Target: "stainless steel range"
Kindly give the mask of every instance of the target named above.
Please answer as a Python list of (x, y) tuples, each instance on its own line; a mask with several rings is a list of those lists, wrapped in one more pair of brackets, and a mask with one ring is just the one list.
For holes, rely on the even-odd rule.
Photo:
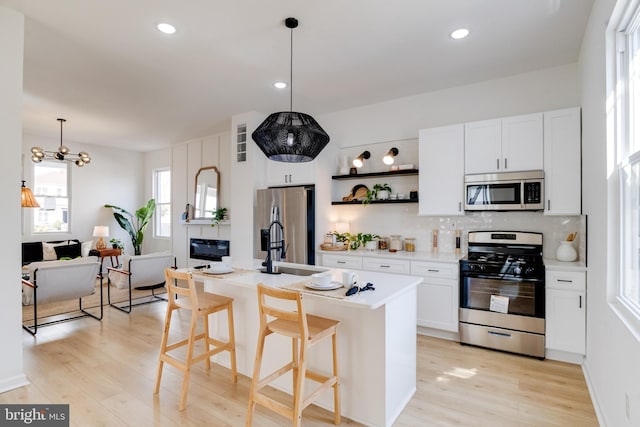
[(545, 270), (542, 257), (542, 233), (503, 231), (479, 231), (469, 233), (468, 256), (460, 261), (460, 339), (461, 343), (474, 345), (543, 358), (545, 354)]

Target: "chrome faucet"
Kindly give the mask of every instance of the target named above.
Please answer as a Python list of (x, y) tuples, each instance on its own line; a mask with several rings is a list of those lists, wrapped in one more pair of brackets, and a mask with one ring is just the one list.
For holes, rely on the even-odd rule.
[[(271, 222), (271, 223), (267, 231), (267, 256), (263, 265), (266, 269), (260, 270), (264, 273), (271, 274), (280, 274), (276, 270), (275, 272), (273, 266), (272, 251), (276, 250), (280, 250), (280, 255), (282, 259), (286, 258), (286, 248), (284, 238), (284, 227), (279, 221), (275, 220)], [(274, 241), (271, 240), (272, 232), (272, 228), (275, 227), (282, 239)]]

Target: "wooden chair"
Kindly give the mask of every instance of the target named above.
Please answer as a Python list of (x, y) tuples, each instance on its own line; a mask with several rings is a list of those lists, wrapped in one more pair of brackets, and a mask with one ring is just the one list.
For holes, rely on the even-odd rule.
[[(340, 406), (337, 352), (337, 321), (312, 315), (305, 313), (302, 302), (304, 296), (299, 292), (269, 287), (259, 283), (257, 287), (260, 318), (260, 328), (246, 422), (247, 427), (251, 426), (256, 402), (261, 405), (292, 420), (294, 426), (300, 426), (302, 412), (323, 390), (333, 387), (334, 397), (334, 424), (340, 424)], [(273, 333), (292, 338), (292, 361), (260, 380), (261, 364), (266, 337)], [(332, 340), (333, 373), (330, 377), (308, 370), (307, 365), (308, 349), (329, 336)], [(261, 389), (290, 370), (293, 370), (293, 405), (288, 406), (260, 393)], [(295, 310), (289, 311), (267, 304), (266, 298), (295, 301)], [(306, 378), (322, 384), (304, 399), (304, 382)], [(276, 318), (269, 322), (268, 317)]]
[[(229, 351), (230, 355), (232, 382), (237, 382), (237, 373), (232, 298), (196, 290), (196, 286), (191, 274), (187, 272), (179, 272), (170, 268), (166, 268), (165, 273), (168, 302), (163, 335), (162, 337), (154, 395), (159, 392), (163, 367), (165, 362), (182, 371), (183, 378), (179, 408), (180, 412), (185, 408), (191, 368), (195, 363), (204, 360), (206, 369), (210, 371), (210, 357), (223, 351)], [(191, 318), (189, 334), (188, 338), (169, 344), (168, 339), (172, 315), (174, 311), (180, 309), (191, 311)], [(229, 337), (227, 343), (211, 337), (209, 333), (208, 315), (227, 310), (228, 328)], [(188, 347), (185, 359), (181, 360), (169, 354), (172, 350), (184, 346)], [(205, 348), (200, 354), (194, 354), (194, 346), (197, 340), (203, 340)], [(204, 332), (196, 335), (197, 322), (199, 318), (203, 318)]]

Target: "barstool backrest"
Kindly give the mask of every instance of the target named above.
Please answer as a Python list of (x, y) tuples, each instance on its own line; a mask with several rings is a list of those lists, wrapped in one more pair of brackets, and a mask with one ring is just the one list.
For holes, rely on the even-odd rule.
[[(283, 333), (282, 327), (275, 329), (268, 327), (275, 322), (270, 321), (268, 317), (275, 318), (279, 326), (281, 326), (285, 323), (290, 323), (291, 329), (291, 333), (298, 336), (302, 339), (307, 339), (309, 335), (307, 321), (303, 305), (303, 297), (302, 293), (295, 291), (275, 288), (259, 283), (257, 287), (259, 310), (261, 325), (266, 327), (276, 333)], [(271, 300), (267, 301), (267, 297), (274, 300), (283, 300), (295, 302), (295, 310), (289, 310), (273, 305)], [(291, 335), (288, 331), (284, 331), (285, 335)]]
[(165, 284), (167, 291), (168, 299), (172, 304), (181, 308), (190, 309), (198, 307), (198, 297), (194, 281), (191, 272), (180, 272), (170, 268), (165, 268), (165, 276), (166, 280)]

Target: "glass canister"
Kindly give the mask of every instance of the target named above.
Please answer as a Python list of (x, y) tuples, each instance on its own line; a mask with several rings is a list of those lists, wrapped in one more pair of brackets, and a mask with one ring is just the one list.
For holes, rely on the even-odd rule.
[(388, 250), (389, 246), (389, 238), (385, 237), (381, 237), (378, 241), (378, 249), (381, 250)]
[(404, 250), (407, 252), (414, 252), (415, 250), (415, 238), (411, 237), (408, 237), (404, 239)]
[(402, 250), (402, 240), (400, 235), (391, 235), (390, 238), (389, 247), (389, 251), (391, 252), (395, 252), (401, 250)]

